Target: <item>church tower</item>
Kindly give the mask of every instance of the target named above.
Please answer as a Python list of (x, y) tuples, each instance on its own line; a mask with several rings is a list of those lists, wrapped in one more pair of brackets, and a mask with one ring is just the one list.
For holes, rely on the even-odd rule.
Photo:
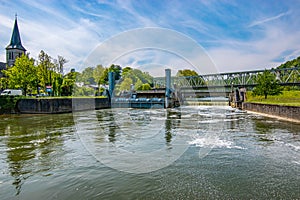
[(23, 46), (21, 42), (21, 39), (18, 27), (17, 21), (17, 17), (16, 15), (12, 34), (10, 43), (6, 48), (6, 62), (8, 66), (13, 66), (16, 59), (16, 58), (21, 56), (21, 55), (26, 53), (26, 49)]

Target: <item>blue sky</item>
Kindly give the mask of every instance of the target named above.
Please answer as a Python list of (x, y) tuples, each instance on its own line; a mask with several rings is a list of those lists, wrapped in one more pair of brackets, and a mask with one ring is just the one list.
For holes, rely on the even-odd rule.
[[(274, 67), (285, 61), (298, 57), (300, 53), (300, 0), (190, 0), (186, 1), (166, 0), (107, 1), (101, 0), (88, 1), (72, 0), (12, 0), (0, 0), (0, 48), (0, 60), (5, 62), (5, 48), (8, 44), (11, 36), (15, 13), (18, 13), (18, 22), (23, 44), (33, 58), (37, 58), (39, 51), (43, 50), (54, 58), (61, 54), (69, 61), (66, 66), (66, 70), (73, 68), (81, 70), (86, 66), (86, 60), (100, 45), (114, 37), (132, 30), (153, 27), (174, 31), (185, 36), (202, 47), (214, 64), (217, 72), (227, 72), (269, 68)], [(141, 68), (155, 75), (154, 71), (165, 66), (175, 66), (182, 68), (191, 68), (179, 59), (162, 59), (171, 56), (160, 51), (159, 55), (151, 50), (133, 53), (125, 59), (118, 59), (116, 64)], [(163, 43), (170, 38), (168, 30), (166, 35), (162, 34), (160, 40), (151, 38), (152, 43), (158, 42)], [(182, 48), (184, 44), (174, 40), (174, 48)], [(204, 68), (209, 65), (198, 63)], [(175, 47), (175, 43), (183, 45)], [(129, 40), (128, 45), (134, 41)], [(189, 45), (184, 48), (189, 49)], [(160, 55), (161, 59), (157, 59)]]

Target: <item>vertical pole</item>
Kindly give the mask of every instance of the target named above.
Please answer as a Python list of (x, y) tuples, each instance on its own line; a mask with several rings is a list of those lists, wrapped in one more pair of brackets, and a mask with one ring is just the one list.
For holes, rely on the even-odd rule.
[(165, 69), (165, 83), (166, 87), (165, 92), (165, 106), (166, 108), (170, 107), (169, 103), (170, 105), (171, 89), (171, 69)]
[(110, 98), (112, 98), (115, 84), (115, 79), (114, 72), (109, 72), (108, 78), (109, 82), (109, 92)]

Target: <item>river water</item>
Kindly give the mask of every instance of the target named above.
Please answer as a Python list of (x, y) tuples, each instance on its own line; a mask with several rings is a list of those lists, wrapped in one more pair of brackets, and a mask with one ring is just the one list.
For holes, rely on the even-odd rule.
[(281, 121), (247, 113), (227, 107), (200, 107), (182, 107), (178, 109), (167, 110), (159, 109), (146, 110), (132, 109), (110, 109), (54, 115), (23, 115), (1, 116), (0, 121), (0, 199), (300, 199), (300, 125), (294, 123)]

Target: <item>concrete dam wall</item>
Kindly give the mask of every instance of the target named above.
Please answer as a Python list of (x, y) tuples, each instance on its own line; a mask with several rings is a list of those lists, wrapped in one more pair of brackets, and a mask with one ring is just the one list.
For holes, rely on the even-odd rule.
[(265, 114), (279, 117), (293, 120), (299, 122), (300, 122), (300, 107), (294, 106), (290, 106), (272, 105), (268, 104), (250, 103), (243, 103), (243, 109), (246, 110), (261, 113)]
[(45, 98), (41, 98), (39, 99), (20, 99), (17, 103), (17, 109), (20, 113), (43, 114), (47, 114), (66, 113), (76, 111), (91, 110), (107, 108), (110, 108), (110, 102), (108, 98), (48, 98), (50, 99)]

